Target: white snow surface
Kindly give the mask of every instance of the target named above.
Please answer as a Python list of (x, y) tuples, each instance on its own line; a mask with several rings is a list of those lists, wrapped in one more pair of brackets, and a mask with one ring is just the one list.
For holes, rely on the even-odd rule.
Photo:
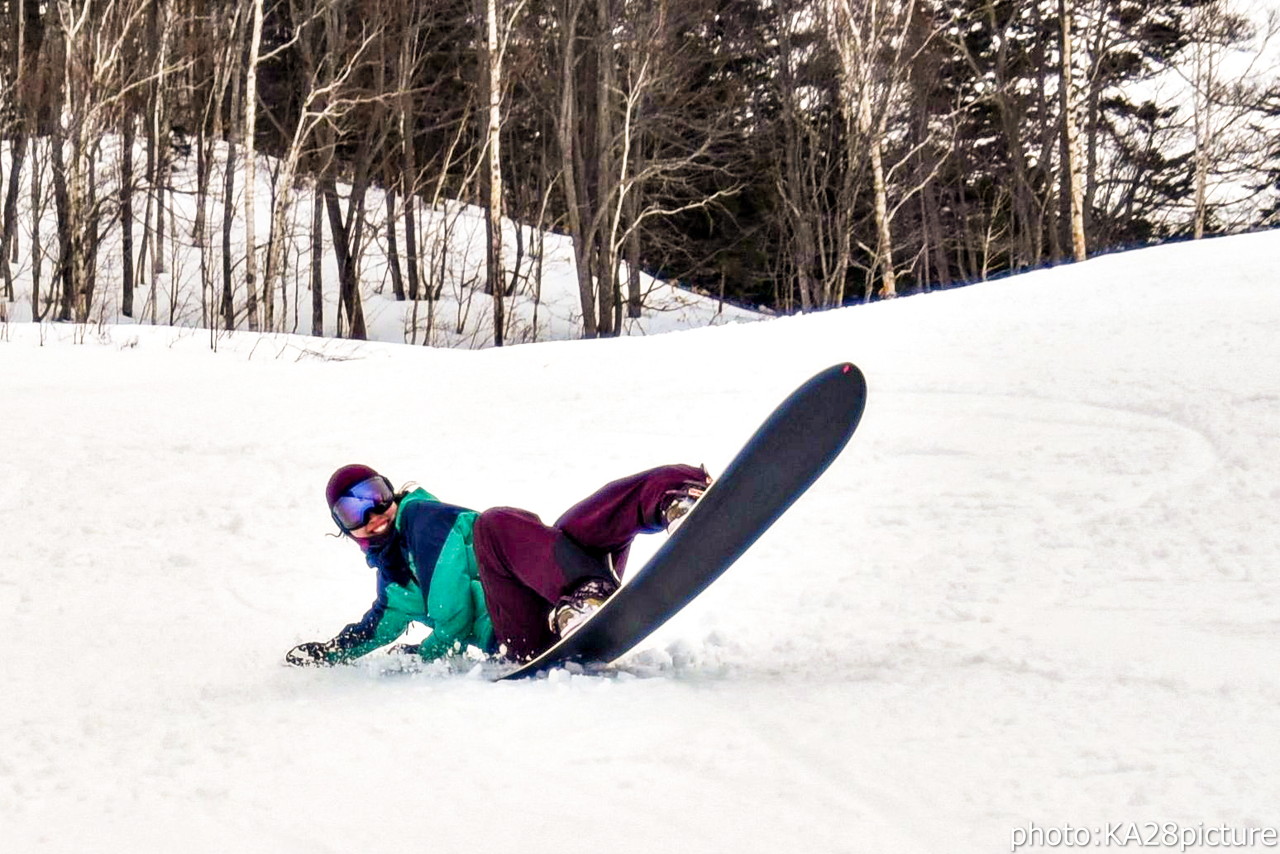
[[(452, 851), (589, 852), (1008, 852), (1013, 829), (1153, 822), (1257, 827), (1280, 826), (1280, 334), (1279, 231), (1135, 251), (934, 295), (804, 316), (647, 337), (464, 351), (240, 333), (210, 349), (208, 333), (168, 328), (0, 325), (0, 412), (9, 450), (0, 457), (0, 849), (7, 852), (245, 852)], [(723, 467), (776, 402), (812, 373), (847, 358), (864, 368), (871, 391), (862, 427), (829, 472), (730, 572), (605, 676), (558, 671), (543, 680), (490, 684), (484, 663), (412, 670), (382, 653), (339, 669), (289, 669), (281, 655), (298, 641), (326, 639), (369, 606), (375, 582), (353, 544), (333, 538), (321, 492), (335, 466), (359, 460), (465, 506), (521, 505), (551, 518), (610, 478), (669, 461)], [(655, 536), (640, 545), (633, 567), (659, 545)]]

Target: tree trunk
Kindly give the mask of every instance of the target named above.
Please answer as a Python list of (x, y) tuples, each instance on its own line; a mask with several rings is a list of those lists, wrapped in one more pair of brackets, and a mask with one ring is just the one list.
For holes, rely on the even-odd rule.
[(386, 218), (387, 262), (391, 276), (394, 294), (397, 301), (404, 301), (406, 296), (399, 254), (397, 231), (397, 219), (395, 202), (396, 198), (395, 189), (389, 183), (385, 193)]
[(4, 202), (3, 215), (3, 225), (0, 231), (0, 265), (9, 299), (13, 299), (13, 277), (10, 262), (10, 254), (16, 249), (15, 238), (17, 227), (17, 206), (21, 181), (21, 173), (26, 159), (27, 139), (24, 132), (20, 131), (11, 144), (11, 158), (8, 184)]
[(486, 131), (487, 193), (486, 217), (487, 257), (486, 273), (487, 279), (486, 291), (493, 299), (494, 346), (501, 347), (504, 342), (504, 302), (505, 284), (502, 229), (503, 195), (500, 140), (502, 120), (501, 107), (502, 85), (501, 51), (497, 0), (485, 0), (486, 35), (482, 56), (486, 71), (485, 77), (488, 103)]
[(87, 322), (92, 314), (93, 297), (95, 293), (97, 268), (96, 259), (100, 238), (100, 221), (98, 216), (97, 193), (98, 184), (96, 168), (100, 152), (100, 145), (96, 140), (93, 149), (87, 153), (84, 164), (87, 169), (85, 218), (82, 223), (82, 235), (81, 249), (83, 284), (78, 314), (81, 322)]
[(639, 195), (638, 188), (633, 187), (626, 200), (625, 209), (625, 223), (628, 230), (626, 242), (627, 247), (626, 256), (628, 272), (628, 287), (627, 316), (631, 319), (642, 318), (642, 302), (643, 298), (640, 273), (641, 257), (641, 249), (640, 232), (638, 226), (638, 215)]
[(561, 87), (557, 131), (561, 161), (561, 175), (570, 231), (574, 242), (576, 269), (585, 338), (594, 338), (598, 335), (595, 297), (590, 266), (587, 236), (584, 232), (586, 218), (580, 204), (582, 196), (578, 178), (577, 163), (580, 159), (575, 142), (577, 123), (575, 69), (577, 29), (581, 0), (565, 0), (562, 6), (564, 31), (562, 36), (560, 78)]
[[(797, 102), (799, 98), (796, 63), (796, 51), (791, 38), (794, 25), (788, 9), (778, 6), (776, 10), (779, 47), (779, 95), (781, 103), (781, 151), (774, 154), (774, 160), (780, 163), (775, 179), (776, 187), (783, 211), (781, 226), (783, 244), (787, 249), (802, 313), (812, 310), (818, 297), (819, 284), (813, 276), (818, 264), (818, 249), (813, 227), (814, 218), (802, 161), (802, 151), (805, 147), (804, 130), (801, 125), (804, 115)], [(785, 310), (794, 310), (794, 300), (788, 292), (784, 300)]]
[(75, 253), (73, 245), (73, 233), (75, 218), (71, 205), (67, 171), (63, 149), (64, 141), (60, 128), (50, 139), (52, 158), (56, 215), (60, 251), (57, 273), (61, 286), (61, 293), (57, 320), (67, 322), (73, 319), (75, 284), (74, 268), (75, 262)]
[[(1216, 68), (1218, 49), (1211, 38), (1197, 38), (1192, 47), (1192, 92), (1193, 104), (1192, 115), (1194, 130), (1193, 175), (1193, 237), (1198, 240), (1203, 238), (1206, 231), (1208, 210), (1207, 191), (1208, 177), (1211, 165), (1212, 130), (1214, 125), (1212, 88), (1217, 77)], [(1219, 28), (1212, 8), (1208, 8), (1200, 13), (1205, 19), (1200, 26), (1211, 34)]]
[(152, 120), (151, 143), (155, 155), (149, 180), (155, 193), (155, 218), (154, 240), (152, 248), (152, 294), (158, 285), (158, 280), (166, 271), (165, 243), (166, 223), (166, 205), (165, 198), (168, 185), (170, 127), (168, 121), (168, 107), (166, 73), (171, 27), (168, 22), (159, 20), (163, 10), (163, 0), (155, 0), (150, 20), (153, 30), (151, 35), (153, 44), (157, 45), (156, 77), (152, 92), (151, 116)]
[(323, 206), (321, 194), (318, 187), (313, 189), (313, 196), (311, 230), (311, 255), (310, 259), (312, 299), (312, 336), (324, 337), (323, 304)]
[(886, 179), (883, 161), (883, 145), (887, 132), (887, 108), (882, 111), (880, 119), (873, 129), (870, 119), (870, 92), (863, 95), (864, 123), (869, 133), (868, 141), (869, 145), (873, 183), (875, 220), (877, 232), (877, 261), (881, 269), (881, 284), (880, 296), (884, 299), (891, 299), (897, 296), (897, 280), (894, 260), (890, 214), (888, 209)]
[(413, 71), (412, 62), (413, 25), (405, 26), (399, 61), (399, 81), (400, 95), (397, 101), (401, 148), (401, 166), (400, 185), (402, 190), (405, 226), (405, 246), (408, 284), (408, 298), (415, 301), (419, 298), (420, 268), (416, 210), (418, 170), (417, 166), (413, 114), (414, 104), (412, 90)]
[(1074, 83), (1072, 70), (1073, 28), (1072, 22), (1073, 0), (1059, 0), (1061, 51), (1060, 87), (1063, 130), (1063, 162), (1066, 186), (1069, 194), (1071, 236), (1074, 259), (1078, 262), (1087, 260), (1083, 208), (1083, 185), (1079, 160), (1077, 119), (1075, 113)]
[[(8, 260), (7, 243), (3, 240), (4, 225), (0, 220), (0, 274), (2, 274), (3, 288), (3, 301), (13, 302), (15, 296), (12, 275)], [(10, 157), (11, 161), (16, 159), (13, 154), (14, 145), (11, 141), (10, 147), (11, 151)], [(19, 175), (10, 175), (11, 183), (18, 181)], [(0, 175), (0, 187), (4, 187), (3, 175)]]
[(416, 212), (417, 195), (404, 195), (405, 248), (407, 273), (407, 286), (408, 298), (415, 301), (419, 299), (423, 288), (421, 280), (421, 264), (419, 248), (419, 239)]
[(948, 288), (952, 283), (951, 267), (946, 246), (946, 235), (939, 214), (942, 203), (936, 181), (930, 181), (926, 185), (921, 197), (921, 202), (924, 212), (925, 231), (933, 256), (934, 280), (939, 287)]
[(166, 209), (167, 157), (163, 142), (157, 142), (156, 180), (153, 184), (155, 202), (154, 206), (155, 222), (151, 252), (152, 269), (151, 276), (153, 287), (157, 285), (159, 278), (166, 273), (166, 261), (164, 253), (166, 227), (165, 218)]
[(24, 99), (24, 37), (27, 0), (16, 3), (16, 21), (11, 25), (10, 54), (13, 58), (14, 75), (11, 96), (11, 108), (14, 114), (14, 129), (10, 143), (10, 164), (9, 181), (3, 207), (3, 218), (0, 222), (0, 270), (7, 299), (11, 302), (15, 297), (12, 269), (10, 263), (10, 251), (16, 224), (16, 199), (26, 147), (26, 130), (25, 123), (28, 113)]
[[(222, 310), (225, 330), (236, 329), (233, 278), (233, 231), (235, 207), (234, 198), (236, 179), (237, 147), (233, 124), (240, 120), (243, 97), (240, 81), (240, 64), (232, 60), (230, 120), (233, 127), (228, 129), (225, 140), (227, 149), (223, 188), (222, 248), (223, 252), (223, 287)], [(237, 26), (232, 39), (238, 39), (240, 32)]]
[(193, 111), (198, 117), (195, 126), (196, 180), (195, 214), (191, 234), (191, 243), (198, 253), (201, 293), (201, 325), (212, 331), (216, 326), (211, 267), (208, 210), (211, 169), (211, 142), (216, 136), (213, 130), (216, 99), (220, 90), (221, 70), (214, 61), (213, 38), (217, 26), (209, 18), (206, 0), (196, 0), (188, 43), (195, 42), (204, 27), (209, 39), (196, 58), (192, 71), (193, 79)]
[[(1004, 30), (995, 57), (993, 96), (998, 110), (1012, 173), (1008, 189), (1012, 206), (1012, 225), (1010, 237), (1011, 268), (1019, 269), (1038, 266), (1042, 259), (1035, 235), (1038, 207), (1023, 137), (1027, 121), (1026, 108), (1020, 108), (1021, 100), (1010, 92), (1016, 81), (1016, 72), (1010, 68), (1017, 61), (1010, 59), (1009, 21), (997, 21), (996, 3), (989, 3), (986, 9), (992, 31)], [(1010, 14), (1017, 14), (1020, 6), (1006, 6)], [(984, 262), (980, 266), (985, 269), (988, 265)]]
[(197, 171), (196, 209), (192, 232), (193, 243), (199, 254), (201, 289), (202, 323), (211, 328), (215, 326), (212, 294), (213, 290), (209, 254), (210, 249), (208, 215), (209, 184), (211, 173), (211, 153), (206, 129), (203, 125), (197, 134), (196, 143)]
[(236, 329), (234, 303), (232, 237), (234, 218), (234, 196), (237, 146), (234, 139), (228, 139), (223, 188), (223, 210), (222, 233), (223, 267), (222, 311), (225, 330), (232, 330)]
[(31, 235), (31, 268), (32, 288), (31, 303), (33, 320), (42, 321), (46, 312), (39, 308), (42, 273), (43, 251), (40, 225), (43, 208), (41, 201), (42, 194), (41, 179), (41, 168), (38, 155), (38, 140), (33, 136), (30, 140), (30, 203), (32, 212)]
[(133, 204), (134, 177), (133, 170), (133, 148), (135, 140), (134, 117), (127, 113), (123, 118), (123, 134), (121, 160), (120, 210), (122, 237), (122, 315), (132, 318), (134, 314), (134, 290), (133, 229), (134, 225)]
[(22, 168), (30, 144), (32, 233), (31, 240), (32, 316), (35, 321), (42, 318), (38, 307), (40, 283), (40, 250), (38, 204), (40, 180), (36, 151), (38, 135), (34, 88), (27, 83), (39, 56), (44, 34), (44, 23), (41, 17), (40, 0), (20, 0), (10, 4), (11, 11), (16, 11), (17, 21), (13, 31), (12, 53), (15, 63), (14, 103), (17, 115), (17, 129), (11, 146), (10, 182), (4, 204), (3, 225), (0, 235), (0, 267), (7, 287), (12, 291), (12, 273), (9, 260), (18, 261), (16, 234), (18, 193)]
[(614, 17), (610, 0), (596, 0), (595, 25), (596, 81), (595, 106), (595, 158), (596, 180), (594, 201), (597, 213), (593, 219), (598, 220), (594, 228), (597, 262), (599, 306), (599, 335), (617, 335), (617, 318), (620, 308), (620, 290), (617, 252), (612, 239), (613, 230), (605, 220), (615, 208), (620, 187), (614, 148), (614, 119), (613, 98), (616, 86), (613, 22)]
[(344, 223), (338, 194), (332, 176), (327, 176), (321, 181), (339, 274), (340, 286), (340, 305), (345, 311), (350, 323), (349, 337), (362, 340), (368, 337), (358, 285), (355, 254), (352, 250), (352, 235), (348, 225)]
[[(253, 12), (245, 83), (244, 110), (245, 177), (244, 184), (245, 254), (245, 279), (247, 298), (247, 317), (250, 330), (258, 330), (257, 284), (258, 273), (256, 230), (256, 150), (257, 70), (263, 27), (263, 0), (253, 0)], [(273, 326), (273, 300), (269, 282), (264, 289), (265, 326), (269, 331)]]

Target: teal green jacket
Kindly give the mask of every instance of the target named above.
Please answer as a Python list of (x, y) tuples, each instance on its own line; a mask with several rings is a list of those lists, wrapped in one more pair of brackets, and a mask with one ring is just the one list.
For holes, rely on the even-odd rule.
[(377, 594), (373, 604), (360, 621), (349, 625), (324, 646), (329, 663), (349, 661), (395, 641), (414, 621), (427, 625), (432, 633), (419, 645), (419, 655), (432, 660), (473, 645), (486, 652), (495, 652), (494, 632), (479, 577), (472, 535), (477, 512), (443, 503), (423, 489), (417, 489), (400, 498), (394, 533), (387, 541), (366, 549), (367, 563), (377, 570)]

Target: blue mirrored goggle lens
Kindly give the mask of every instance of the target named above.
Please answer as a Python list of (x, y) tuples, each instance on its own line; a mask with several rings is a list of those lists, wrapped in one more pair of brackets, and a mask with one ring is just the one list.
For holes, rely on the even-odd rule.
[(358, 483), (346, 490), (344, 495), (360, 499), (378, 501), (391, 501), (394, 497), (394, 493), (389, 482), (383, 477), (377, 476)]
[(363, 526), (372, 513), (384, 511), (394, 500), (394, 493), (389, 483), (384, 478), (378, 477), (359, 482), (337, 499), (331, 509), (334, 519), (345, 530), (354, 530)]

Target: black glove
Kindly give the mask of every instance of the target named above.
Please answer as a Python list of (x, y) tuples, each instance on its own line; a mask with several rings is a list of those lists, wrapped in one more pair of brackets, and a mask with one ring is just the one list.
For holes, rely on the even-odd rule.
[(286, 663), (296, 666), (331, 666), (332, 662), (328, 660), (326, 654), (328, 647), (327, 643), (321, 642), (307, 642), (298, 645), (289, 651), (285, 657)]

